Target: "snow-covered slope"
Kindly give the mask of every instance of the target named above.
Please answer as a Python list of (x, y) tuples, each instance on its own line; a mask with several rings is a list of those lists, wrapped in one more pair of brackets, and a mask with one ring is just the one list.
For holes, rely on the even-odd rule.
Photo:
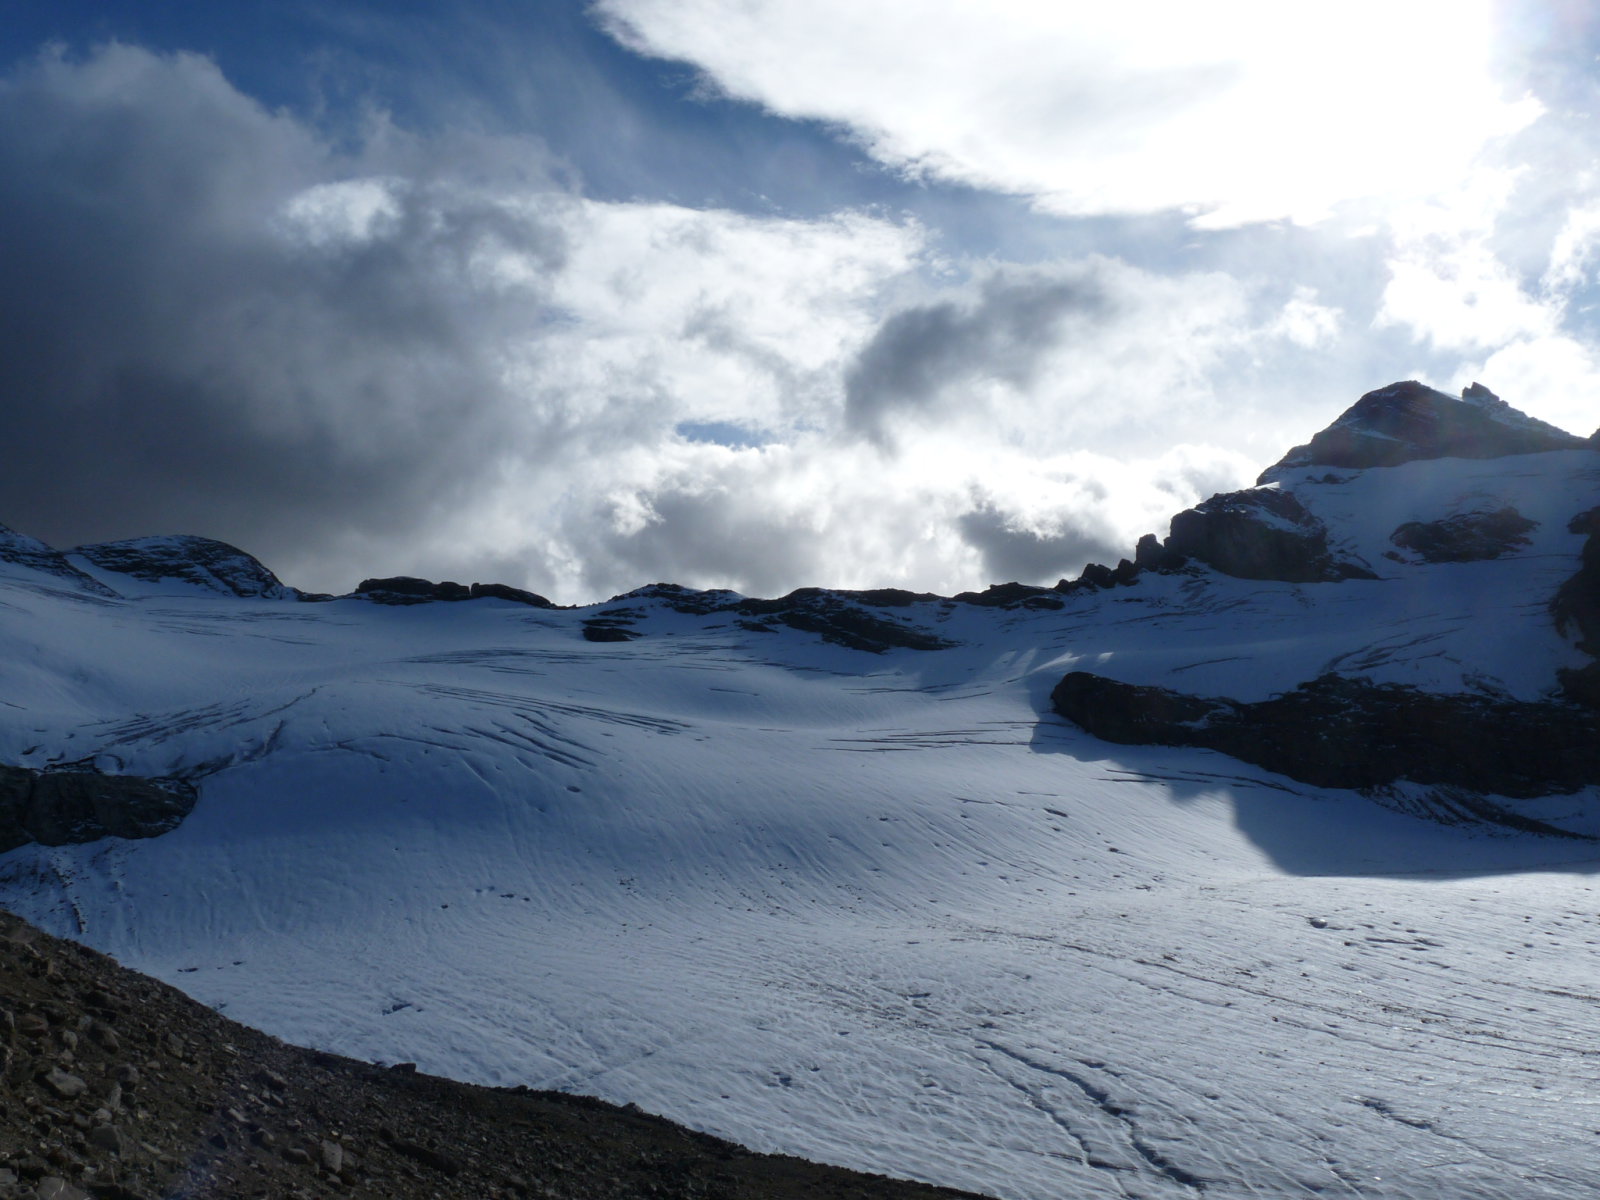
[[(1207, 751), (1108, 745), (1049, 712), (1049, 692), (1068, 670), (1253, 701), (1329, 672), (1534, 701), (1555, 694), (1556, 671), (1590, 661), (1550, 621), (1548, 599), (1577, 569), (1584, 540), (1569, 519), (1600, 502), (1600, 452), (1559, 450), (1366, 468), (1288, 467), (1275, 481), (1326, 527), (1329, 549), (1375, 576), (1315, 584), (1232, 578), (1200, 566), (1141, 573), (1130, 585), (1048, 593), (1031, 609), (890, 596), (887, 607), (814, 596), (792, 621), (735, 608), (738, 597), (649, 589), (603, 606), (560, 611), (494, 598), (395, 606), (352, 597), (321, 603), (140, 584), (111, 597), (22, 556), (0, 563), (1, 764), (87, 763), (108, 771), (198, 779), (201, 800), (176, 831), (146, 840), (22, 848), (0, 858), (0, 901), (284, 1038), (479, 1081), (560, 1087), (636, 1104), (750, 1144), (1012, 1197), (1592, 1197), (1600, 1188), (1592, 1144), (1600, 1122), (1600, 855), (1593, 841), (1424, 822), (1352, 792), (1312, 788)], [(1397, 527), (1509, 507), (1535, 524), (1496, 557), (1432, 563), (1390, 540)], [(954, 645), (873, 653), (823, 640), (830, 605)], [(1540, 817), (1576, 833), (1600, 833), (1600, 796), (1592, 789), (1539, 802)]]

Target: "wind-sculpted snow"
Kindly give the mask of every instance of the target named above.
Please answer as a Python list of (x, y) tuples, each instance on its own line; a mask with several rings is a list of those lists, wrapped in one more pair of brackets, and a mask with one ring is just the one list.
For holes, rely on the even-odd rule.
[[(1551, 617), (1551, 598), (1580, 569), (1587, 533), (1570, 525), (1600, 494), (1600, 456), (1587, 449), (1486, 460), (1435, 459), (1364, 471), (1311, 469), (1284, 478), (1339, 560), (1367, 562), (1376, 578), (1307, 583), (1237, 579), (1197, 566), (1126, 573), (1119, 586), (1052, 591), (1048, 608), (896, 595), (887, 616), (945, 647), (856, 649), (739, 609), (740, 596), (654, 588), (574, 611), (502, 602), (377, 605), (355, 597), (317, 604), (162, 588), (81, 604), (28, 564), (0, 563), (0, 660), (7, 663), (0, 762), (32, 768), (70, 762), (197, 783), (201, 799), (181, 826), (157, 839), (16, 850), (0, 858), (0, 901), (289, 1040), (478, 1081), (573, 1090), (641, 1106), (751, 1145), (1028, 1200), (1086, 1197), (1588, 1198), (1600, 1193), (1592, 1099), (1600, 1088), (1600, 890), (1596, 788), (1520, 801), (1518, 811), (1567, 837), (1440, 821), (1421, 787), (1400, 781), (1378, 798), (1308, 785), (1205, 749), (1109, 745), (1049, 712), (1049, 691), (1070, 671), (1254, 705), (1325, 675), (1530, 705), (1553, 699), (1558, 673), (1593, 661)], [(1505, 507), (1534, 524), (1498, 557), (1456, 563), (1388, 559), (1397, 527)], [(585, 641), (586, 621), (625, 622), (632, 641)]]

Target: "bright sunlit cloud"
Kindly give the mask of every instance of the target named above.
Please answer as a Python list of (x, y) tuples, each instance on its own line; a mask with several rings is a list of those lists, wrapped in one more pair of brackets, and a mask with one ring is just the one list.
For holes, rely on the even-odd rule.
[(715, 88), (783, 115), (839, 123), (877, 159), (895, 168), (979, 187), (1025, 194), (1044, 210), (1061, 214), (1132, 213), (1182, 208), (1209, 229), (1275, 219), (1315, 221), (1346, 201), (1403, 199), (1428, 193), (1458, 179), (1487, 141), (1526, 126), (1542, 109), (1530, 96), (1504, 95), (1493, 74), (1491, 0), (1349, 0), (1340, 4), (1237, 0), (1126, 3), (924, 0), (862, 4), (846, 0), (599, 0), (611, 30), (631, 49), (695, 64)]

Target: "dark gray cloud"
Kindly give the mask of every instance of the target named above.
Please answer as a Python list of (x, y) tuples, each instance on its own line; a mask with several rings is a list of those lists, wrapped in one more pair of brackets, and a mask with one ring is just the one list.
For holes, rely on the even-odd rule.
[(699, 489), (668, 485), (650, 495), (651, 520), (645, 527), (625, 532), (610, 527), (593, 529), (586, 566), (589, 587), (599, 593), (619, 578), (731, 588), (750, 595), (775, 596), (791, 591), (800, 582), (825, 585), (839, 582), (828, 578), (829, 562), (824, 536), (797, 514), (771, 511), (738, 492), (723, 488)]
[[(0, 443), (7, 447), (7, 469), (0, 473), (0, 520), (59, 545), (158, 532), (193, 532), (237, 542), (272, 562), (340, 537), (392, 534), (470, 492), (526, 421), (501, 379), (497, 347), (537, 316), (528, 288), (512, 303), (478, 277), (486, 250), (552, 269), (560, 260), (562, 241), (551, 226), (493, 200), (493, 177), (509, 161), (522, 176), (538, 164), (538, 148), (435, 143), (426, 151), (378, 122), (366, 146), (336, 153), (300, 122), (267, 111), (231, 87), (208, 60), (111, 45), (78, 62), (46, 57), (0, 82)], [(388, 179), (339, 192), (342, 180)]]
[(846, 374), (846, 416), (853, 429), (881, 438), (893, 416), (928, 417), (941, 414), (947, 405), (961, 405), (961, 386), (981, 380), (997, 380), (1019, 390), (1029, 388), (1046, 359), (1073, 333), (1072, 326), (1091, 326), (1109, 317), (1115, 305), (1091, 268), (1077, 268), (1069, 275), (1031, 270), (996, 271), (988, 275), (973, 294), (905, 308), (887, 318), (856, 358)]
[(1089, 561), (1112, 564), (1129, 553), (1131, 547), (1117, 547), (1107, 538), (1084, 527), (1081, 517), (1067, 518), (1052, 532), (1040, 532), (1020, 524), (1016, 518), (987, 501), (959, 518), (957, 524), (964, 541), (980, 553), (989, 583), (1018, 582), (1049, 585), (1064, 577), (1074, 578)]

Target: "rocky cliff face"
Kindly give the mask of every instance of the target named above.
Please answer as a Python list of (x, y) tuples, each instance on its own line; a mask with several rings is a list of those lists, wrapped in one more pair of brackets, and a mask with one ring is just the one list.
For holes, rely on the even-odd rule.
[(193, 808), (197, 798), (195, 788), (183, 780), (114, 775), (86, 769), (41, 771), (0, 765), (0, 853), (33, 842), (51, 846), (95, 841), (105, 837), (140, 838), (156, 836), (174, 829)]
[[(1519, 702), (1469, 694), (1440, 695), (1405, 686), (1327, 675), (1267, 701), (1248, 703), (1122, 683), (1085, 672), (1071, 672), (1051, 692), (1054, 710), (1104, 740), (1127, 744), (1153, 744), (1213, 749), (1314, 786), (1367, 789), (1408, 781), (1523, 799), (1571, 791), (1600, 782), (1600, 713), (1568, 704)], [(1508, 808), (1485, 803), (1480, 814), (1501, 824), (1543, 832), (1555, 831)]]
[(1172, 519), (1171, 534), (1163, 543), (1168, 554), (1201, 562), (1225, 574), (1240, 578), (1304, 583), (1336, 581), (1353, 578), (1376, 578), (1365, 564), (1338, 560), (1330, 550), (1327, 529), (1291, 493), (1263, 488), (1215, 496), (1195, 508), (1178, 514)]

